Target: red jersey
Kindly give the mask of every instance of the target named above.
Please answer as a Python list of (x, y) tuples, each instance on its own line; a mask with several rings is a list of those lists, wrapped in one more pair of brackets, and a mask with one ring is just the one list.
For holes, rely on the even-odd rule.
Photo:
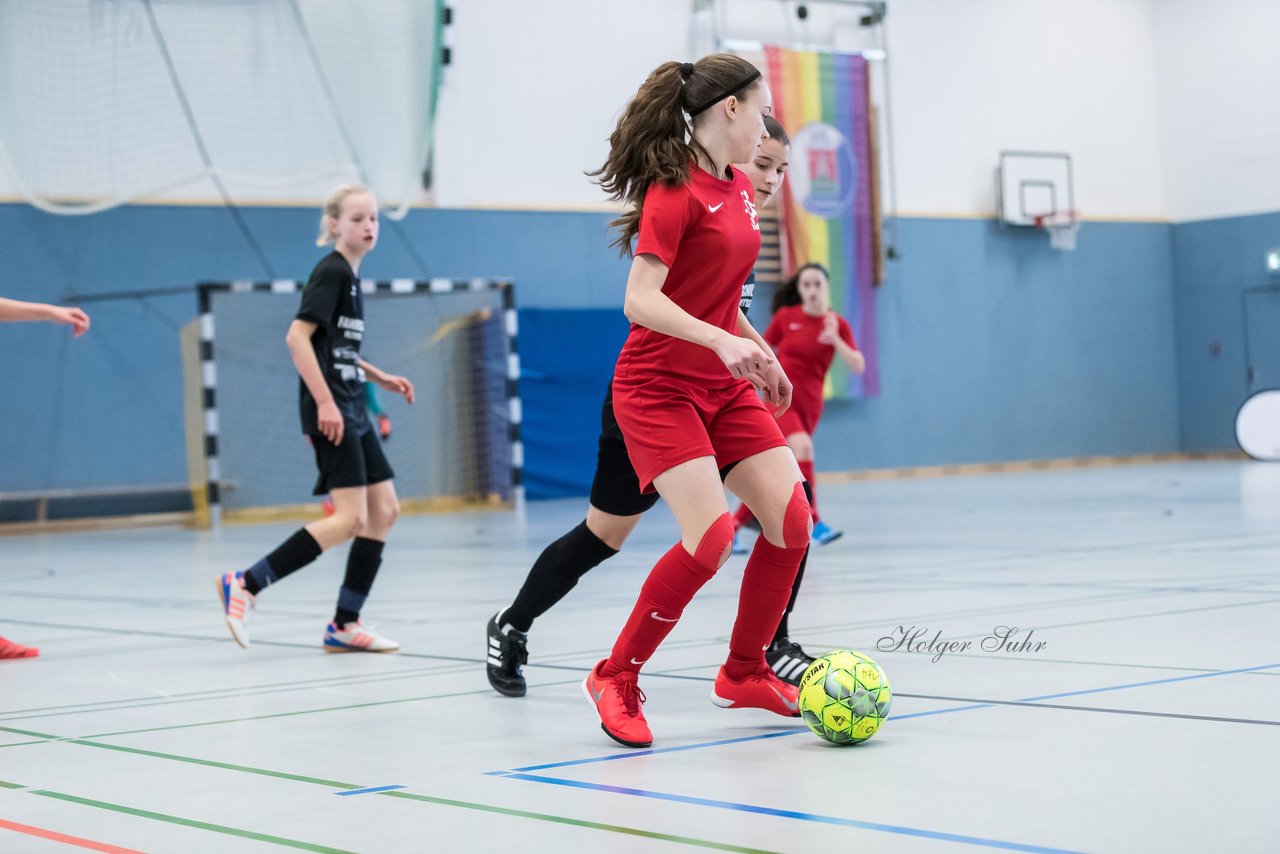
[[(780, 308), (762, 336), (774, 349), (779, 361), (794, 387), (792, 408), (810, 425), (807, 432), (811, 432), (821, 412), (824, 380), (835, 354), (835, 345), (819, 343), (818, 337), (825, 327), (826, 318), (807, 315), (800, 304)], [(851, 326), (841, 317), (835, 315), (837, 322), (837, 331), (840, 338), (852, 347), (856, 348)]]
[[(756, 261), (761, 241), (754, 201), (754, 187), (745, 175), (732, 167), (732, 180), (722, 180), (691, 164), (689, 181), (681, 185), (654, 184), (646, 191), (635, 253), (653, 255), (670, 269), (661, 291), (688, 314), (736, 335), (738, 310), (743, 287)], [(660, 375), (718, 387), (737, 383), (713, 350), (634, 324), (617, 362), (618, 377)]]

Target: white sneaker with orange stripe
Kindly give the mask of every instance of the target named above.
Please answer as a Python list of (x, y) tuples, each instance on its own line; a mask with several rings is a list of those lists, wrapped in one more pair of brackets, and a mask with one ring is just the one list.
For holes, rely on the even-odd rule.
[(225, 620), (232, 636), (238, 645), (247, 648), (250, 642), (246, 624), (254, 607), (254, 596), (243, 587), (243, 572), (228, 572), (218, 578), (216, 582), (223, 607)]
[(326, 652), (367, 652), (384, 653), (397, 652), (400, 648), (399, 643), (379, 635), (371, 628), (366, 628), (359, 621), (345, 624), (341, 629), (331, 622), (326, 627), (323, 645)]

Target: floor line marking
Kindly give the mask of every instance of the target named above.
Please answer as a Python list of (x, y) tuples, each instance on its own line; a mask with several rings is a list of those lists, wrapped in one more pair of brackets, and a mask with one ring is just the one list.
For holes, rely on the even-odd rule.
[(155, 821), (208, 831), (322, 854), (356, 854), (345, 850), (228, 826), (220, 825), (126, 806), (47, 790), (30, 790), (30, 794), (91, 807), (130, 815)]
[(526, 774), (515, 774), (507, 778), (680, 803), (759, 814), (774, 817), (868, 830), (999, 849), (1044, 854), (1068, 854), (1068, 850), (896, 825), (724, 801), (640, 789), (636, 789)]
[(0, 819), (0, 827), (9, 830), (52, 841), (100, 852), (104, 854), (145, 854), (140, 851), (58, 832), (47, 829)]
[[(1064, 697), (1099, 693), (1229, 675), (1235, 675), (1280, 667), (1279, 663), (1215, 671), (1077, 691), (1023, 698), (1013, 701), (970, 700), (956, 697), (953, 701), (972, 703), (968, 705), (890, 716), (888, 722), (956, 713), (1001, 705), (1011, 705), (1053, 707), (1039, 701)], [(664, 748), (654, 748), (510, 769), (516, 772), (524, 772), (618, 760), (756, 741), (807, 732), (807, 728), (795, 728), (785, 731)], [(1203, 718), (1162, 713), (1172, 717), (1187, 717), (1191, 719), (1271, 725), (1275, 722), (1260, 720)], [(1145, 714), (1139, 711), (1109, 710), (1088, 707), (1067, 707), (1073, 710), (1102, 712), (1111, 711), (1121, 714)], [(922, 695), (917, 695), (922, 698), (939, 699)]]
[(348, 796), (383, 792), (407, 788), (402, 785), (384, 785), (386, 786), (371, 787), (334, 792), (333, 794), (340, 796)]

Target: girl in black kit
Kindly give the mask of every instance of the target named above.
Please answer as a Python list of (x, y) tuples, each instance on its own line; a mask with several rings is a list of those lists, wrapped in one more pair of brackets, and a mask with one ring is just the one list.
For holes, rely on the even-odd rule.
[(385, 373), (359, 357), (365, 327), (358, 271), (362, 258), (377, 244), (379, 211), (371, 191), (361, 186), (343, 186), (334, 191), (325, 206), (317, 245), (335, 244), (335, 249), (316, 265), (304, 290), (300, 309), (285, 338), (300, 378), (300, 412), (303, 432), (311, 439), (319, 472), (313, 494), (332, 496), (335, 513), (298, 530), (278, 548), (243, 572), (227, 572), (217, 582), (227, 624), (238, 645), (249, 646), (246, 623), (258, 592), (315, 560), (322, 552), (354, 537), (333, 621), (326, 628), (322, 646), (327, 651), (395, 652), (400, 645), (360, 625), (359, 615), (377, 573), (385, 540), (399, 512), (392, 472), (366, 411), (364, 385), (366, 377), (385, 389), (402, 395), (412, 404), (415, 391), (409, 379)]

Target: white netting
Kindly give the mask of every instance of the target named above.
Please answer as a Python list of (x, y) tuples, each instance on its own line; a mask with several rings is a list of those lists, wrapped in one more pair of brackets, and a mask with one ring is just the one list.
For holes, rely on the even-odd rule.
[[(481, 290), (456, 293), (365, 294), (366, 336), (361, 357), (389, 372), (404, 375), (415, 384), (416, 403), (409, 407), (401, 396), (378, 390), (379, 401), (391, 420), (392, 436), (383, 448), (396, 474), (397, 492), (410, 510), (414, 501), (448, 499), (464, 502), (506, 501), (512, 498), (512, 465), (509, 434), (510, 410), (506, 394), (507, 338), (503, 325), (499, 291)], [(217, 451), (222, 506), (230, 519), (236, 510), (274, 508), (319, 502), (311, 494), (316, 476), (314, 454), (300, 430), (298, 411), (299, 379), (284, 344), (284, 333), (299, 307), (298, 293), (216, 292), (212, 301), (215, 334), (213, 352), (216, 375)]]
[(353, 3), (343, 0), (6, 0), (0, 4), (0, 148), (21, 191), (34, 204), (57, 213), (83, 213), (180, 190), (193, 195), (217, 195), (208, 179), (215, 174), (233, 196), (277, 197), (320, 196), (334, 183), (364, 178), (387, 204), (405, 204), (416, 199), (428, 160), (439, 65), (438, 2), (405, 0)]

